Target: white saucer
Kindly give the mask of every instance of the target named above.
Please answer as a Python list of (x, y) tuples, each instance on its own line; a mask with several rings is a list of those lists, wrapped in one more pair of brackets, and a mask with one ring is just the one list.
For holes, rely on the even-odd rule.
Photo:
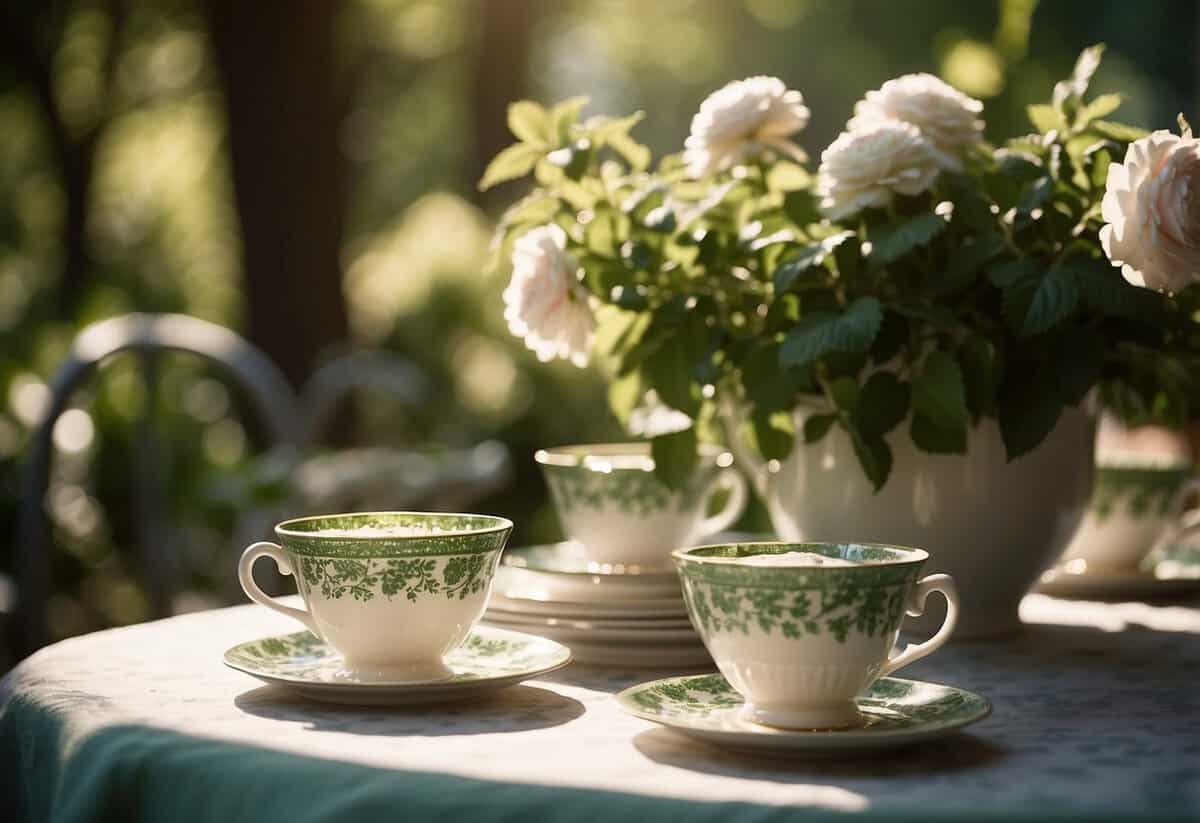
[(484, 619), (488, 624), (511, 629), (517, 629), (553, 639), (574, 648), (578, 644), (603, 645), (649, 645), (660, 646), (668, 644), (693, 644), (702, 642), (692, 626), (673, 628), (634, 628), (626, 629), (582, 628), (560, 625), (548, 625), (534, 626), (518, 622), (514, 623), (505, 621), (494, 614), (487, 614)]
[(512, 548), (505, 550), (502, 562), (505, 566), (563, 577), (573, 577), (591, 580), (601, 585), (620, 582), (651, 584), (666, 582), (678, 583), (678, 575), (666, 556), (661, 566), (647, 566), (601, 563), (587, 560), (581, 545), (570, 540), (558, 543)]
[(505, 565), (498, 568), (494, 581), (494, 590), (509, 597), (542, 601), (581, 603), (681, 599), (681, 587), (678, 576), (632, 577), (609, 575), (559, 574)]
[(675, 617), (627, 618), (605, 618), (583, 619), (564, 618), (511, 612), (490, 608), (485, 615), (485, 619), (493, 617), (500, 623), (520, 624), (522, 631), (533, 631), (538, 628), (551, 627), (559, 627), (578, 630), (601, 630), (683, 629), (692, 627), (690, 619), (685, 616)]
[(660, 724), (685, 735), (725, 749), (771, 755), (824, 756), (881, 750), (939, 738), (989, 716), (991, 704), (979, 694), (948, 686), (896, 678), (882, 678), (857, 703), (867, 722), (864, 727), (836, 730), (788, 730), (759, 725), (741, 718), (743, 699), (719, 673), (687, 677), (677, 677), (640, 684), (615, 695), (620, 707), (631, 714)]
[(511, 596), (495, 588), (489, 601), (489, 610), (550, 617), (563, 617), (573, 619), (594, 619), (611, 618), (632, 619), (666, 617), (673, 618), (686, 617), (686, 608), (681, 596), (677, 598), (634, 601), (617, 601), (606, 603), (579, 603), (539, 600)]
[(453, 675), (449, 680), (415, 683), (378, 681), (357, 681), (345, 671), (341, 656), (308, 631), (269, 637), (237, 645), (224, 652), (225, 665), (268, 683), (286, 688), (312, 700), (357, 705), (417, 705), (470, 699), (562, 668), (571, 661), (570, 649), (549, 639), (520, 632), (480, 625), (473, 628), (464, 643), (444, 658)]
[[(1200, 577), (1189, 574), (1180, 574), (1165, 559), (1151, 571), (1106, 571), (1094, 570), (1078, 573), (1059, 568), (1046, 572), (1033, 590), (1040, 593), (1059, 597), (1084, 599), (1091, 598), (1109, 600), (1115, 599), (1168, 597), (1200, 592)], [(1184, 571), (1194, 572), (1196, 567), (1190, 566)]]

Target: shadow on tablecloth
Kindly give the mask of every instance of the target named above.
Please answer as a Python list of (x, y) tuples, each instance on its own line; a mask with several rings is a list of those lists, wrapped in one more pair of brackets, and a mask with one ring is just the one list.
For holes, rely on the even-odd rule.
[(723, 750), (661, 728), (638, 733), (633, 742), (639, 752), (657, 763), (716, 775), (768, 780), (787, 783), (807, 783), (816, 778), (858, 777), (907, 779), (913, 776), (964, 771), (992, 766), (1008, 755), (1004, 747), (967, 733), (955, 734), (937, 741), (865, 754), (853, 751), (816, 758), (789, 757), (775, 753), (758, 754)]
[(473, 701), (450, 704), (403, 707), (365, 707), (334, 705), (308, 700), (279, 687), (267, 686), (252, 689), (235, 696), (234, 705), (246, 714), (301, 726), (307, 729), (377, 736), (442, 736), (520, 732), (559, 726), (583, 716), (586, 708), (579, 701), (547, 689), (528, 685), (517, 685)]

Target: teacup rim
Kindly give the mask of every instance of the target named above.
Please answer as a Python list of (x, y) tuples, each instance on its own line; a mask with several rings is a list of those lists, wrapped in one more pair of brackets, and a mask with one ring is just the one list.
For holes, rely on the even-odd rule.
[[(327, 514), (309, 515), (287, 519), (276, 524), (274, 530), (277, 536), (315, 540), (345, 541), (350, 540), (398, 542), (435, 539), (439, 537), (457, 537), (493, 534), (513, 529), (514, 523), (510, 519), (497, 515), (474, 513), (401, 510), (383, 510), (378, 511), (338, 512)], [(305, 531), (292, 528), (297, 524), (315, 520), (322, 520), (334, 518), (418, 516), (453, 518), (457, 517), (493, 520), (493, 525), (470, 529), (402, 535), (372, 534), (350, 537), (343, 535), (323, 535), (318, 531)]]
[[(542, 466), (596, 470), (584, 463), (588, 458), (612, 456), (634, 456), (652, 459), (651, 441), (611, 441), (599, 443), (575, 443), (537, 449), (534, 455), (535, 462)], [(729, 449), (717, 444), (703, 443), (698, 446), (698, 454), (705, 463), (711, 462), (723, 468), (733, 466), (733, 455)], [(639, 471), (650, 471), (646, 468), (629, 466), (609, 466), (604, 472)]]
[(1093, 467), (1095, 472), (1116, 473), (1160, 473), (1183, 474), (1200, 474), (1200, 467), (1194, 462), (1180, 456), (1166, 460), (1154, 461), (1137, 452), (1127, 452), (1115, 451), (1097, 459)]
[[(746, 568), (761, 568), (772, 571), (783, 569), (798, 569), (806, 571), (845, 571), (856, 568), (876, 568), (907, 565), (926, 562), (930, 556), (928, 551), (919, 548), (887, 543), (860, 541), (792, 541), (775, 540), (771, 541), (735, 541), (724, 543), (712, 543), (696, 545), (675, 549), (670, 555), (677, 564), (691, 564)], [(755, 566), (741, 562), (744, 558), (703, 557), (690, 553), (701, 550), (728, 547), (752, 547), (756, 546), (787, 547), (791, 550), (802, 550), (806, 547), (823, 546), (856, 546), (902, 552), (911, 556), (894, 559), (856, 563), (852, 566)]]

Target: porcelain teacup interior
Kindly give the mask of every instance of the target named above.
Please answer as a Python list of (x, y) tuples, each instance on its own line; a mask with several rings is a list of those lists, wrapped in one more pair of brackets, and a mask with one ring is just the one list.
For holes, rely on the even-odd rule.
[[(702, 447), (698, 467), (679, 489), (673, 491), (656, 478), (649, 443), (618, 443), (569, 446), (540, 450), (534, 455), (542, 470), (561, 523), (568, 538), (579, 544), (587, 561), (603, 564), (648, 567), (669, 567), (670, 551), (731, 527), (744, 510), (747, 499), (746, 481), (733, 466), (732, 454), (718, 447)], [(720, 489), (728, 492), (720, 511), (709, 515), (709, 504)]]
[[(673, 556), (683, 583), (685, 601), (693, 623), (725, 678), (746, 699), (741, 718), (773, 727), (813, 729), (854, 727), (863, 721), (854, 700), (877, 680), (935, 651), (949, 638), (957, 618), (959, 599), (951, 577), (942, 574), (919, 577), (928, 555), (921, 550), (855, 543), (770, 543), (728, 544), (677, 550)], [(893, 650), (904, 615), (920, 616), (929, 593), (940, 591), (947, 601), (947, 615), (940, 629), (928, 641)]]
[(1192, 464), (1179, 460), (1147, 461), (1146, 455), (1106, 455), (1107, 462), (1096, 467), (1092, 494), (1086, 515), (1063, 555), (1060, 564), (1064, 571), (1079, 573), (1096, 572), (1132, 572), (1137, 570), (1155, 546), (1166, 539), (1177, 538), (1200, 529), (1195, 519), (1181, 519), (1188, 496), (1200, 487)]
[[(442, 657), (461, 644), (486, 607), (495, 570), (512, 527), (510, 520), (486, 515), (407, 512), (377, 512), (300, 518), (280, 523), (275, 530), (280, 543), (258, 542), (245, 549), (238, 568), (240, 583), (251, 600), (296, 619), (343, 656), (345, 665), (339, 675), (358, 681), (419, 682), (446, 679), (452, 675)], [(262, 556), (273, 558), (282, 573), (294, 575), (305, 609), (292, 608), (263, 593), (251, 575), (254, 562)]]

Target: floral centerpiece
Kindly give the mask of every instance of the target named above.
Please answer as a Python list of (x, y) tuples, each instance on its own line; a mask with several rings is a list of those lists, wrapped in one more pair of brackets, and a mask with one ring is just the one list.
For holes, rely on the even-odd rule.
[(801, 94), (776, 78), (754, 77), (727, 85), (702, 102), (682, 150), (652, 165), (650, 153), (630, 136), (641, 116), (581, 119), (582, 98), (545, 109), (527, 101), (511, 106), (509, 124), (520, 142), (497, 155), (481, 186), (533, 175), (533, 190), (505, 213), (496, 234), (493, 265), (513, 268), (504, 297), (509, 328), (544, 359), (599, 360), (611, 371), (610, 406), (626, 422), (646, 408), (666, 409), (652, 440), (656, 471), (664, 484), (677, 485), (694, 470), (698, 441), (725, 437), (756, 482), (778, 534), (787, 539), (852, 539), (922, 546), (960, 582), (964, 603), (959, 634), (980, 636), (1015, 629), (1019, 597), (1061, 551), (1083, 511), (1090, 488), (1095, 399), (1129, 423), (1184, 423), (1200, 402), (1200, 288), (1190, 285), (1200, 272), (1200, 145), (1181, 116), (1179, 133), (1143, 131), (1108, 119), (1122, 103), (1119, 94), (1087, 95), (1103, 48), (1085, 49), (1069, 78), (1056, 85), (1050, 102), (1028, 108), (1035, 131), (995, 146), (984, 138), (983, 105), (928, 74), (902, 76), (865, 95), (841, 135), (822, 152), (814, 170), (795, 139), (812, 116)]
[[(729, 84), (702, 102), (682, 152), (662, 159), (652, 171), (650, 153), (629, 135), (642, 116), (580, 120), (581, 98), (547, 109), (526, 101), (511, 106), (510, 126), (520, 141), (494, 158), (482, 187), (533, 173), (535, 189), (505, 213), (497, 235), (495, 265), (512, 264), (512, 281), (504, 296), (509, 327), (544, 359), (562, 357), (583, 366), (594, 352), (612, 364), (611, 408), (624, 420), (648, 396), (678, 412), (676, 430), (655, 437), (654, 452), (661, 477), (670, 484), (691, 472), (697, 443), (727, 396), (742, 404), (752, 441), (764, 458), (785, 458), (797, 440), (817, 442), (835, 425), (849, 433), (863, 469), (877, 488), (888, 479), (892, 456), (883, 435), (904, 423), (915, 445), (931, 453), (959, 453), (966, 449), (968, 429), (984, 417), (998, 421), (1010, 459), (1034, 449), (1054, 427), (1061, 412), (1099, 385), (1107, 403), (1127, 419), (1184, 422), (1194, 401), (1200, 337), (1192, 316), (1200, 302), (1188, 285), (1200, 269), (1200, 147), (1181, 119), (1182, 135), (1144, 131), (1106, 119), (1122, 102), (1115, 93), (1085, 98), (1102, 49), (1085, 50), (1070, 78), (1056, 85), (1052, 102), (1028, 109), (1035, 131), (995, 147), (984, 140), (982, 105), (927, 73), (900, 77), (865, 95), (844, 131), (822, 154), (814, 175), (793, 138), (810, 120), (802, 95), (775, 78), (757, 77)], [(795, 431), (791, 412), (800, 402), (822, 409)]]

